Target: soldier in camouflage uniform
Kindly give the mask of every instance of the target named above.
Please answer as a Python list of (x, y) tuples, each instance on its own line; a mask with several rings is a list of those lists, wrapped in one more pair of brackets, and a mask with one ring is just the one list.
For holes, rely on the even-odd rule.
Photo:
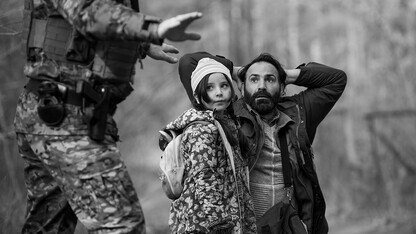
[(136, 62), (147, 55), (152, 58), (173, 63), (178, 60), (166, 53), (178, 51), (174, 47), (163, 43), (164, 39), (174, 41), (199, 40), (199, 34), (184, 33), (188, 25), (202, 16), (198, 11), (163, 20), (139, 13), (138, 2), (121, 0), (25, 0), (23, 37), (27, 59), (24, 71), (28, 81), (19, 99), (16, 112), (15, 123), (19, 152), (25, 163), (25, 177), (27, 189), (27, 213), (22, 233), (73, 233), (78, 219), (88, 229), (89, 233), (145, 233), (144, 216), (136, 192), (116, 144), (118, 137), (116, 125), (112, 117), (118, 104), (126, 98), (132, 90), (132, 79)]

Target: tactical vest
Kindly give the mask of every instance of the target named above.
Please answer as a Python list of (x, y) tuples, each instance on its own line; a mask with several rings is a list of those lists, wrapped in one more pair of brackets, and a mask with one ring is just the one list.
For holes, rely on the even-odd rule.
[[(23, 46), (27, 57), (31, 48), (41, 48), (47, 57), (55, 61), (59, 66), (64, 65), (66, 71), (59, 71), (61, 75), (69, 76), (74, 79), (82, 79), (87, 81), (92, 77), (104, 80), (118, 83), (133, 82), (133, 78), (135, 71), (135, 65), (138, 59), (144, 58), (145, 54), (142, 49), (139, 41), (89, 41), (82, 35), (60, 15), (50, 15), (45, 19), (37, 19), (33, 17), (34, 9), (34, 4), (33, 0), (25, 0), (24, 7), (23, 32)], [(131, 0), (130, 5), (134, 10), (139, 11), (138, 0)]]

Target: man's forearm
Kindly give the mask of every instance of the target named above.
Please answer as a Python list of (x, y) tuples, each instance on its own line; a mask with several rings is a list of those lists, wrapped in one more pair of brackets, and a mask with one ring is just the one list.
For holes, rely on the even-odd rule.
[(345, 72), (341, 70), (327, 66), (322, 64), (312, 62), (300, 67), (300, 73), (294, 84), (296, 85), (303, 86), (309, 88), (323, 88), (325, 87), (329, 89), (334, 89), (342, 92), (345, 87), (347, 80)]
[(54, 0), (53, 4), (65, 19), (71, 24), (82, 34), (90, 39), (101, 40), (107, 40), (111, 39), (120, 40), (138, 40), (157, 44), (161, 44), (157, 34), (157, 28), (162, 19), (156, 18), (158, 17), (147, 16), (128, 7), (111, 0), (96, 0), (94, 1), (80, 0), (67, 5), (68, 1), (60, 0)]
[(297, 80), (300, 74), (300, 69), (286, 69), (285, 71), (287, 75), (285, 84), (294, 84)]

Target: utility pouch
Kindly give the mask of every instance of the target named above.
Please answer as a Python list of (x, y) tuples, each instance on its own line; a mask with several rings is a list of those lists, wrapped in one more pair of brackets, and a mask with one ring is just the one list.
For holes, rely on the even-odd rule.
[(63, 95), (60, 91), (57, 84), (49, 81), (43, 81), (39, 86), (37, 91), (40, 99), (38, 109), (38, 114), (40, 118), (46, 125), (51, 126), (57, 126), (62, 122), (65, 117), (65, 108), (63, 100)]
[(83, 81), (78, 81), (76, 87), (76, 93), (81, 95), (95, 104), (91, 107), (84, 108), (85, 116), (85, 121), (88, 125), (88, 134), (91, 139), (96, 141), (100, 141), (104, 140), (106, 132), (108, 114), (113, 115), (116, 107), (112, 102), (112, 94), (111, 89), (102, 85), (97, 87), (93, 87), (90, 83)]

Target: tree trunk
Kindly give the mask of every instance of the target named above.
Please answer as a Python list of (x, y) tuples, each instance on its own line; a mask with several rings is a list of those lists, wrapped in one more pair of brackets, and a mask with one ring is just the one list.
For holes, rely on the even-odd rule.
[(348, 64), (347, 65), (349, 73), (349, 80), (348, 84), (349, 88), (348, 105), (350, 111), (347, 112), (346, 119), (344, 123), (345, 134), (346, 138), (346, 146), (347, 156), (350, 162), (356, 165), (359, 165), (359, 157), (356, 151), (356, 132), (354, 129), (354, 122), (355, 117), (353, 109), (357, 108), (358, 98), (359, 98), (357, 93), (355, 93), (355, 85), (354, 78), (360, 75), (355, 73), (360, 70), (360, 65), (361, 61), (359, 55), (362, 48), (358, 45), (362, 45), (361, 39), (357, 33), (357, 22), (353, 19), (347, 20), (347, 53), (348, 55), (347, 60)]
[(299, 37), (299, 22), (298, 24), (299, 18), (299, 4), (298, 0), (289, 0), (288, 3), (288, 35), (289, 55), (290, 59), (289, 61), (292, 66), (294, 66), (299, 63), (300, 59)]
[(213, 8), (212, 12), (213, 16), (212, 18), (217, 20), (218, 21), (214, 24), (217, 26), (218, 30), (218, 39), (219, 51), (227, 55), (229, 55), (231, 51), (230, 46), (230, 33), (229, 33), (231, 29), (230, 24), (229, 14), (230, 8), (228, 1), (221, 0), (223, 1), (215, 1), (211, 4), (213, 4)]
[(15, 165), (11, 157), (17, 157), (17, 155), (14, 155), (13, 150), (11, 150), (10, 137), (9, 132), (3, 110), (4, 110), (1, 100), (0, 103), (0, 149), (2, 149), (2, 153), (4, 160), (7, 173), (9, 179), (11, 184), (11, 188), (15, 189), (18, 196), (19, 196), (23, 193), (20, 191), (20, 187), (15, 174)]

